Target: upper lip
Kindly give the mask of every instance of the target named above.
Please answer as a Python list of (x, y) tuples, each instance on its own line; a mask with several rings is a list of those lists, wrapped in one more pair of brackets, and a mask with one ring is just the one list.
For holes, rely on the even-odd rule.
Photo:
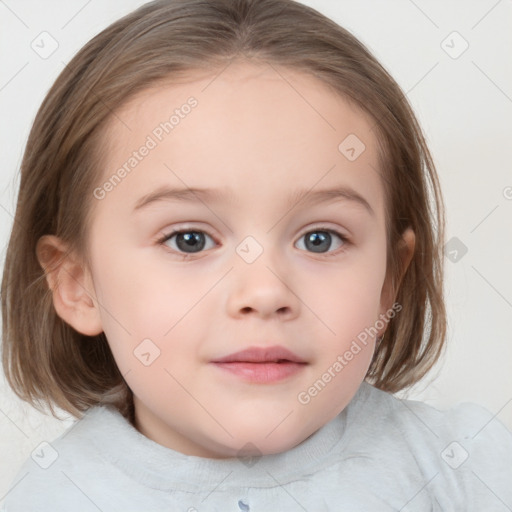
[(277, 362), (283, 362), (285, 361), (299, 363), (304, 363), (306, 362), (297, 355), (288, 349), (282, 346), (273, 346), (269, 347), (251, 347), (212, 361), (212, 362), (217, 363), (247, 362), (254, 363)]

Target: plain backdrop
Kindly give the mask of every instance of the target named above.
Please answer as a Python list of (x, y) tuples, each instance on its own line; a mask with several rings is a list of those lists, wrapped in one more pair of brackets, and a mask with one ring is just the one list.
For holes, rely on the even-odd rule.
[[(464, 400), (482, 404), (512, 430), (512, 143), (512, 60), (509, 55), (512, 44), (512, 2), (508, 0), (449, 1), (443, 0), (310, 0), (302, 2), (315, 8), (348, 29), (364, 42), (402, 87), (420, 120), (436, 163), (445, 199), (447, 216), (446, 251), (446, 299), (448, 314), (448, 348), (444, 359), (428, 377), (407, 394), (407, 398), (420, 399), (442, 410)], [(36, 112), (46, 93), (67, 62), (89, 39), (112, 22), (145, 2), (138, 0), (70, 0), (66, 1), (0, 0), (0, 156), (0, 242), (2, 266), (16, 202), (18, 171), (27, 137)], [(73, 422), (71, 417), (62, 422), (41, 414), (19, 400), (0, 378), (0, 504), (22, 463), (41, 442), (52, 440)], [(41, 38), (45, 38), (46, 51), (54, 50), (51, 55), (41, 55)]]

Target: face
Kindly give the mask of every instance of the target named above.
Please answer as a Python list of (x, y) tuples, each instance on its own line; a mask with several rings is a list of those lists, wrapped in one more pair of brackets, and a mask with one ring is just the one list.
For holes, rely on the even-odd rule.
[(265, 65), (237, 62), (215, 76), (191, 76), (190, 81), (146, 90), (127, 104), (110, 123), (103, 179), (95, 191), (89, 242), (94, 302), (116, 361), (134, 395), (136, 428), (158, 443), (187, 454), (216, 458), (282, 452), (298, 444), (340, 413), (351, 400), (365, 376), (374, 351), (376, 324), (382, 334), (382, 318), (391, 305), (384, 301), (386, 269), (385, 201), (371, 119), (310, 76)]

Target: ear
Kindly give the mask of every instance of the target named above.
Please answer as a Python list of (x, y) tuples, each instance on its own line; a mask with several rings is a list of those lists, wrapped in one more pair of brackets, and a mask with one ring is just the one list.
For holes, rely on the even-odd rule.
[(38, 241), (36, 248), (37, 259), (44, 270), (47, 282), (52, 293), (54, 306), (58, 316), (77, 331), (85, 335), (92, 336), (99, 334), (103, 331), (98, 307), (94, 291), (92, 279), (89, 272), (61, 239), (53, 235), (44, 235)]
[[(395, 276), (395, 285), (394, 287), (391, 272), (387, 273), (382, 289), (381, 296), (381, 314), (383, 314), (387, 311), (392, 308), (398, 290), (401, 282), (411, 261), (414, 254), (415, 246), (415, 233), (409, 226), (404, 232), (401, 239), (399, 240), (397, 249), (398, 253), (398, 260), (400, 263), (399, 275)], [(378, 335), (383, 335), (385, 328), (380, 334)]]

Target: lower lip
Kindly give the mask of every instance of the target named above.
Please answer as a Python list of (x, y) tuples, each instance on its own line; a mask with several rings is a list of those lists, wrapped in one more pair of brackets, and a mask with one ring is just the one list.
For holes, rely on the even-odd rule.
[(279, 381), (287, 378), (300, 372), (306, 365), (305, 363), (286, 362), (276, 363), (261, 363), (239, 362), (232, 362), (228, 363), (213, 363), (214, 365), (235, 375), (248, 382), (261, 383), (270, 383)]

